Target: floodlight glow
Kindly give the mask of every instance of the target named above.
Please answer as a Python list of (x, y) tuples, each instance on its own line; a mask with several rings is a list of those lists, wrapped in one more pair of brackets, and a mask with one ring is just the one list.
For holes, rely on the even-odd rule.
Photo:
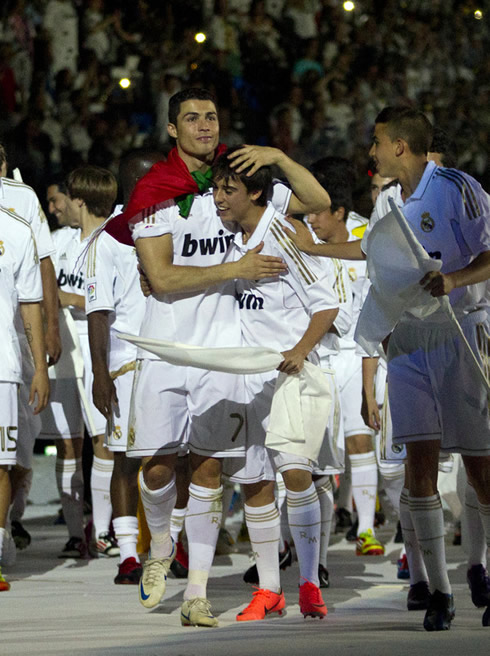
[(343, 3), (343, 9), (348, 12), (353, 11), (355, 8), (355, 3), (351, 1), (347, 1)]
[(194, 38), (197, 43), (203, 43), (205, 42), (207, 38), (205, 34), (201, 32), (197, 32), (199, 33), (196, 33)]
[(130, 79), (128, 78), (121, 78), (119, 81), (119, 86), (120, 84), (121, 88), (126, 89), (130, 87), (131, 83)]
[(478, 9), (474, 11), (474, 18), (478, 20), (481, 20), (483, 17), (483, 12), (479, 9)]

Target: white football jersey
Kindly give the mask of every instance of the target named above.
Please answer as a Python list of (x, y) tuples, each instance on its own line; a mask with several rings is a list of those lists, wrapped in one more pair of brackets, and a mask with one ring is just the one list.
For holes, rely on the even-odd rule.
[[(158, 295), (154, 294), (147, 299), (145, 315), (140, 332), (141, 336), (211, 347), (222, 346), (238, 346), (241, 342), (238, 311), (235, 295), (235, 284), (233, 280), (221, 285), (216, 285), (204, 291)], [(179, 213), (179, 209), (173, 200), (162, 203), (154, 213), (132, 226), (133, 240), (170, 234), (173, 241), (173, 264), (183, 266), (199, 266), (204, 267), (222, 264), (225, 260), (229, 246), (235, 234), (223, 224), (216, 211), (212, 190), (203, 194), (195, 196), (189, 216), (184, 219)], [(286, 210), (290, 200), (290, 190), (282, 184), (275, 184), (272, 202), (279, 210)], [(144, 351), (144, 357), (157, 358)]]
[(263, 241), (265, 245), (260, 253), (282, 258), (288, 264), (288, 270), (277, 278), (271, 278), (258, 281), (236, 280), (243, 340), (244, 346), (266, 346), (282, 351), (288, 350), (296, 345), (308, 327), (312, 315), (323, 310), (338, 308), (338, 300), (333, 288), (335, 280), (331, 269), (326, 268), (318, 259), (300, 252), (283, 229), (290, 225), (278, 210), (269, 202), (267, 207), (250, 239), (244, 245), (241, 231), (235, 235), (233, 259), (237, 260)]
[(0, 207), (4, 208), (16, 214), (29, 223), (33, 231), (36, 241), (37, 249), (39, 258), (42, 259), (54, 254), (55, 249), (46, 217), (36, 194), (32, 188), (25, 184), (11, 179), (2, 177), (0, 180)]
[[(458, 170), (439, 167), (429, 161), (415, 192), (403, 203), (400, 185), (380, 192), (367, 229), (363, 238), (362, 249), (366, 251), (366, 242), (371, 226), (391, 211), (387, 198), (393, 197), (397, 205), (402, 211), (417, 239), (431, 257), (442, 260), (442, 273), (449, 273), (467, 266), (481, 253), (490, 250), (490, 197), (472, 177)], [(486, 282), (455, 289), (449, 293), (450, 302), (457, 316), (461, 317), (486, 303)], [(431, 320), (446, 321), (446, 316), (442, 309), (431, 314)], [(401, 319), (411, 317), (407, 311)]]
[(30, 303), (42, 301), (42, 286), (40, 270), (35, 240), (30, 225), (12, 212), (0, 208), (0, 351), (2, 356), (0, 360), (0, 381), (22, 383), (22, 371), (20, 347), (14, 321), (18, 303)]
[[(111, 371), (115, 371), (125, 364), (135, 359), (137, 350), (135, 346), (116, 337), (117, 332), (139, 335), (146, 304), (140, 285), (135, 247), (119, 243), (103, 230), (91, 244), (87, 254), (85, 289), (86, 311), (87, 315), (94, 311), (109, 310), (110, 333), (109, 366)], [(119, 214), (123, 206), (119, 206), (112, 216)]]

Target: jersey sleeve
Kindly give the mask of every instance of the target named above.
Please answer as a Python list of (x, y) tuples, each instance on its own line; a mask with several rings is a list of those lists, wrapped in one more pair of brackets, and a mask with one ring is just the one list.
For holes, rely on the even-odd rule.
[(474, 178), (461, 172), (450, 169), (454, 184), (453, 189), (453, 203), (455, 218), (451, 223), (455, 237), (464, 255), (469, 254), (476, 256), (490, 250), (490, 197)]
[(26, 226), (26, 230), (21, 242), (19, 238), (20, 256), (20, 260), (16, 275), (15, 284), (19, 302), (24, 303), (31, 303), (41, 301), (43, 297), (42, 282), (39, 263), (34, 236), (30, 228)]
[(87, 316), (90, 312), (106, 310), (114, 311), (115, 307), (114, 291), (114, 281), (115, 267), (112, 253), (104, 234), (102, 232), (90, 246), (87, 255), (85, 285), (85, 307)]
[(270, 196), (270, 200), (275, 209), (279, 212), (286, 215), (292, 193), (291, 189), (287, 185), (283, 183), (278, 180), (273, 180), (272, 190)]
[(352, 325), (353, 317), (353, 298), (351, 281), (346, 266), (342, 261), (338, 259), (323, 258), (322, 262), (331, 267), (333, 271), (333, 289), (337, 297), (338, 303), (339, 311), (335, 320), (334, 325), (339, 336), (342, 337), (348, 333)]
[(162, 236), (173, 232), (173, 224), (174, 214), (177, 210), (174, 200), (168, 200), (149, 210), (145, 210), (136, 215), (128, 224), (134, 242), (141, 238)]

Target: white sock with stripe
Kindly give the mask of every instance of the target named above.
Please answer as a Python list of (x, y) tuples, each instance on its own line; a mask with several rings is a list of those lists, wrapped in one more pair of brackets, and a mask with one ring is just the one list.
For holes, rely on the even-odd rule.
[(281, 588), (280, 582), (279, 563), (278, 555), (280, 531), (280, 519), (278, 510), (274, 502), (260, 507), (253, 507), (246, 504), (244, 506), (246, 523), (257, 567), (260, 588), (269, 590), (275, 593), (279, 593)]
[(374, 534), (374, 520), (376, 504), (377, 484), (378, 475), (376, 458), (374, 450), (367, 453), (348, 455), (351, 465), (352, 493), (356, 507), (359, 523), (357, 536), (371, 529)]
[(487, 557), (487, 542), (480, 512), (478, 499), (473, 486), (468, 481), (465, 488), (464, 512), (462, 518), (462, 538), (463, 544), (468, 556), (468, 567), (475, 565), (482, 564), (486, 567)]
[(321, 526), (321, 533), (319, 557), (319, 563), (327, 569), (327, 559), (330, 536), (334, 511), (334, 503), (333, 490), (330, 478), (328, 476), (324, 476), (314, 482), (320, 504)]
[(94, 455), (91, 474), (92, 514), (95, 538), (109, 531), (110, 524), (112, 516), (112, 506), (110, 494), (110, 486), (114, 465), (114, 461), (99, 458)]
[(82, 458), (70, 459), (62, 459), (57, 456), (55, 467), (56, 480), (62, 508), (63, 514), (66, 524), (69, 537), (76, 537), (85, 540), (84, 535), (83, 517), (84, 489), (82, 462)]
[(300, 586), (306, 580), (319, 587), (318, 571), (320, 544), (320, 529), (321, 519), (320, 504), (314, 483), (306, 490), (299, 492), (294, 492), (287, 489), (287, 503), (289, 523), (295, 546), (300, 568)]
[(408, 499), (412, 521), (428, 575), (431, 594), (436, 590), (446, 594), (451, 593), (451, 589), (447, 572), (445, 552), (445, 530), (442, 506), (439, 493), (428, 497), (409, 497)]
[(179, 537), (184, 526), (185, 518), (187, 510), (187, 507), (183, 508), (173, 508), (170, 521), (170, 532), (173, 540), (176, 544), (179, 540)]
[(138, 536), (138, 521), (136, 516), (121, 516), (113, 519), (113, 525), (115, 534), (120, 550), (120, 563), (129, 558), (133, 558), (140, 563), (136, 548)]
[(151, 558), (166, 558), (171, 554), (173, 546), (170, 531), (170, 522), (171, 514), (175, 504), (177, 494), (174, 475), (171, 481), (164, 487), (156, 490), (152, 490), (148, 488), (144, 480), (143, 471), (139, 471), (140, 494), (142, 503), (144, 507), (146, 520), (151, 536)]
[(400, 514), (400, 521), (410, 574), (410, 583), (413, 585), (422, 581), (428, 582), (428, 576), (424, 561), (420, 550), (412, 520), (409, 504), (409, 492), (407, 488), (403, 488), (400, 498), (399, 510)]
[(189, 496), (185, 524), (189, 550), (189, 562), (188, 581), (184, 596), (185, 601), (197, 597), (206, 598), (206, 591), (209, 574), (213, 561), (222, 517), (222, 496), (223, 488), (209, 488), (196, 485), (192, 483), (189, 486)]

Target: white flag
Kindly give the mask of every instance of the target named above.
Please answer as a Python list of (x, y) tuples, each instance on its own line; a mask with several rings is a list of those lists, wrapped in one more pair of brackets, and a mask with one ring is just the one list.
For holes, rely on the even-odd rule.
[(369, 355), (376, 355), (378, 345), (392, 330), (405, 311), (422, 320), (440, 308), (439, 300), (431, 296), (419, 283), (427, 272), (440, 270), (443, 262), (431, 258), (418, 241), (400, 210), (390, 198), (391, 211), (374, 225), (367, 238), (367, 264), (371, 285), (368, 295), (363, 305), (356, 328), (354, 339)]

